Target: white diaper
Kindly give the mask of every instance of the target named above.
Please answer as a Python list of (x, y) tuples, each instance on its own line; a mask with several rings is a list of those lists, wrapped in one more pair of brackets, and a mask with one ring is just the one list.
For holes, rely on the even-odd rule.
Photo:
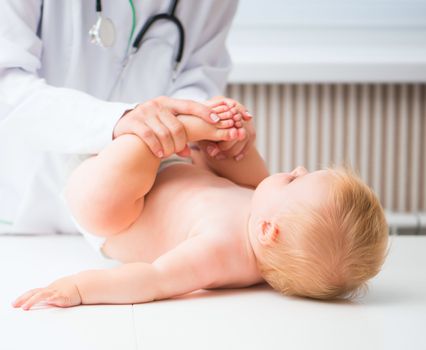
[(163, 159), (160, 163), (160, 165), (157, 173), (161, 172), (162, 171), (166, 168), (174, 164), (183, 163), (190, 164), (194, 163), (192, 162), (192, 158), (188, 157), (181, 157), (175, 154), (174, 154), (169, 157), (165, 159)]
[[(95, 250), (100, 257), (111, 260), (112, 259), (103, 252), (102, 248), (106, 240), (106, 237), (100, 237), (91, 233), (87, 231), (82, 227), (78, 223), (71, 213), (69, 213), (72, 220), (76, 228), (84, 237)], [(168, 167), (174, 164), (183, 163), (192, 164), (192, 158), (181, 157), (176, 155), (173, 155), (161, 161), (157, 174), (159, 173)], [(65, 203), (65, 200), (62, 194), (62, 198)]]
[(70, 215), (71, 218), (77, 229), (89, 243), (95, 250), (97, 254), (103, 258), (111, 260), (111, 258), (106, 255), (103, 251), (102, 249), (104, 244), (107, 238), (103, 237), (97, 236), (87, 231), (82, 227), (81, 227), (72, 215)]

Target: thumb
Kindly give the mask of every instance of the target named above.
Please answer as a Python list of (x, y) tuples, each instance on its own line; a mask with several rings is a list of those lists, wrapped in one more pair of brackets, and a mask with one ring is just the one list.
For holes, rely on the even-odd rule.
[(206, 142), (205, 140), (198, 143), (201, 149), (204, 153), (210, 155), (208, 156), (213, 157), (217, 155), (220, 151), (220, 150), (216, 143), (215, 142), (207, 141)]
[(50, 297), (45, 301), (49, 304), (61, 307), (69, 306), (69, 302), (67, 298), (63, 296), (59, 295), (55, 295)]
[(188, 145), (186, 144), (184, 149), (179, 152), (175, 153), (178, 155), (182, 157), (191, 157), (191, 151)]
[(194, 101), (190, 100), (176, 99), (163, 97), (159, 100), (164, 107), (168, 108), (175, 114), (193, 115), (201, 118), (212, 125), (220, 120), (217, 114), (211, 111), (211, 108), (199, 102)]

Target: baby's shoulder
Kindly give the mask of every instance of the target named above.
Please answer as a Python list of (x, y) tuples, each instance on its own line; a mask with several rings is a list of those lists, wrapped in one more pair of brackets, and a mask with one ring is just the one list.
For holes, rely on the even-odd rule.
[(241, 231), (241, 227), (234, 224), (230, 221), (224, 220), (221, 223), (216, 220), (209, 221), (207, 220), (202, 223), (202, 227), (199, 227), (198, 234), (210, 236), (209, 241), (219, 249), (223, 255), (228, 255), (235, 259), (238, 257), (244, 259), (247, 255), (246, 251), (247, 245), (247, 238), (244, 232)]
[(251, 286), (263, 282), (263, 279), (258, 269), (255, 257), (251, 249), (249, 244), (243, 235), (238, 232), (233, 231), (226, 224), (222, 230), (217, 230), (213, 232), (204, 232), (212, 238), (208, 242), (214, 247), (215, 253), (215, 257), (220, 259), (222, 268), (221, 278), (205, 289), (224, 288), (237, 288)]

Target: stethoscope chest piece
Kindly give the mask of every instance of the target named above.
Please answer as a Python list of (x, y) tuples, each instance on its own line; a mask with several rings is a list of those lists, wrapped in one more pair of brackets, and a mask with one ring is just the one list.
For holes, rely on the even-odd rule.
[(114, 44), (115, 40), (115, 28), (113, 22), (108, 18), (106, 18), (100, 15), (97, 21), (90, 30), (89, 33), (91, 43), (97, 44), (102, 47), (110, 47)]

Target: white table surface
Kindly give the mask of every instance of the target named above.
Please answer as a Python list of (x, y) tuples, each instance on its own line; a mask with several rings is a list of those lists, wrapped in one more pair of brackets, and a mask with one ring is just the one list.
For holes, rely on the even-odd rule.
[(0, 350), (29, 349), (203, 349), (260, 349), (264, 348), (309, 349), (426, 349), (426, 236), (412, 237), (394, 237), (388, 258), (381, 274), (370, 282), (370, 292), (359, 301), (334, 303), (306, 300), (281, 296), (266, 286), (235, 290), (201, 291), (173, 299), (138, 305), (115, 305), (83, 306), (65, 309), (47, 308), (25, 312), (11, 307), (10, 302), (17, 296), (28, 289), (46, 285), (58, 277), (85, 269), (111, 267), (115, 265), (97, 257), (81, 236), (53, 236), (19, 237), (0, 236), (0, 271), (1, 275), (0, 302)]

